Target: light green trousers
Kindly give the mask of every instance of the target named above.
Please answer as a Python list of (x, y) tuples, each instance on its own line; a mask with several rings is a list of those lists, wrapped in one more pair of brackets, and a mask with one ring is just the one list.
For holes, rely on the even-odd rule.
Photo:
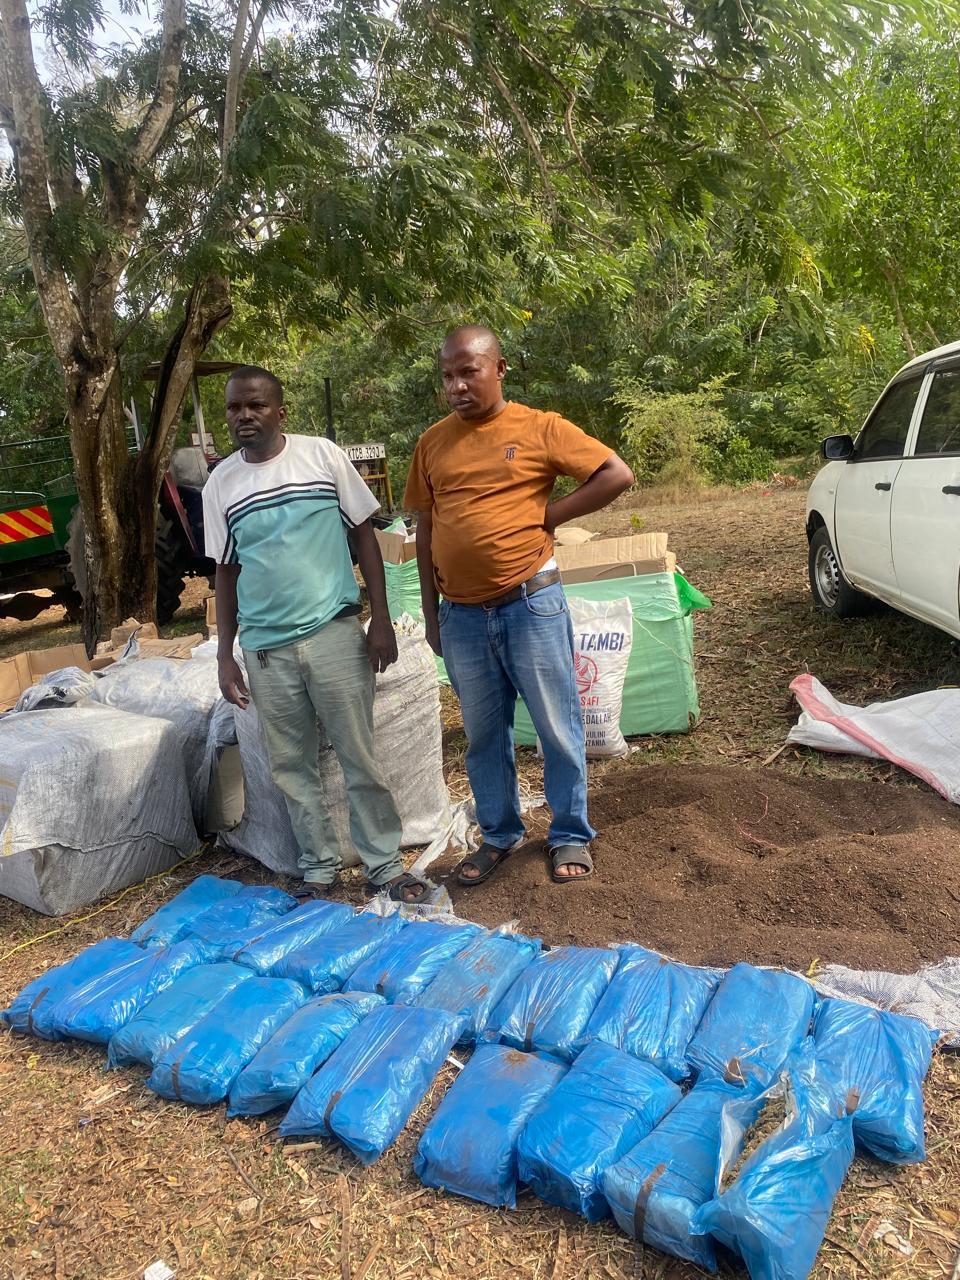
[(324, 736), (336, 754), (343, 771), (349, 807), (351, 836), (370, 882), (378, 886), (403, 872), (398, 853), (402, 827), (392, 796), (380, 780), (373, 747), (373, 711), (375, 677), (368, 659), (365, 635), (356, 617), (334, 619), (305, 640), (266, 652), (264, 666), (255, 651), (244, 651), (249, 688), (263, 727), (271, 773), (285, 800), (300, 853), (299, 864), (306, 882), (324, 885), (333, 881), (341, 864), (334, 829), (323, 802), (318, 764)]

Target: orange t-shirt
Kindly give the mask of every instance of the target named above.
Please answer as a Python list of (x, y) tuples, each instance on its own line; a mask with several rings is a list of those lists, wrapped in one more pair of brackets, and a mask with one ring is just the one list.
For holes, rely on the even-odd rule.
[(509, 401), (501, 411), (483, 422), (467, 422), (454, 412), (426, 430), (417, 443), (404, 495), (404, 507), (432, 513), (432, 553), (437, 584), (442, 594), (455, 603), (476, 604), (505, 593), (534, 574), (552, 556), (553, 540), (543, 526), (544, 512), (557, 476), (568, 475), (583, 483), (613, 454), (610, 449), (558, 414), (540, 411)]

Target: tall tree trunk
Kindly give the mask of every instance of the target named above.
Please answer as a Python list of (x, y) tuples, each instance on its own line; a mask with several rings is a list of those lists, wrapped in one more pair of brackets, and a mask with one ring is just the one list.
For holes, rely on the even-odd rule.
[(155, 618), (157, 582), (154, 551), (159, 490), (170, 460), (185, 398), (195, 366), (219, 329), (228, 322), (231, 312), (227, 282), (219, 277), (199, 282), (187, 296), (184, 317), (168, 343), (157, 382), (148, 430), (141, 451), (130, 451), (118, 360), (108, 341), (105, 345), (109, 355), (77, 360), (65, 378), (72, 450), (83, 519), (82, 593), (84, 597), (83, 642), (91, 656), (99, 639), (128, 616), (145, 622)]
[(906, 322), (896, 284), (897, 271), (892, 263), (886, 262), (882, 268), (882, 272), (890, 290), (896, 319), (903, 343), (909, 359), (914, 359), (917, 353), (913, 339)]

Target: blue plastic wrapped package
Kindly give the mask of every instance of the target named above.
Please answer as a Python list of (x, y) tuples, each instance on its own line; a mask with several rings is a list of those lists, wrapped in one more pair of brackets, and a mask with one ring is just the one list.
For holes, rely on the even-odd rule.
[(616, 969), (619, 957), (615, 950), (568, 946), (545, 952), (525, 969), (494, 1010), (483, 1034), (487, 1040), (499, 1040), (527, 1051), (537, 1050), (571, 1061), (587, 1024)]
[(285, 956), (352, 920), (356, 914), (348, 905), (315, 899), (302, 904), (269, 924), (234, 953), (232, 959), (262, 975), (266, 974)]
[(843, 1101), (853, 1089), (859, 1100), (852, 1120), (855, 1142), (879, 1159), (898, 1164), (917, 1162), (925, 1159), (923, 1083), (937, 1036), (917, 1019), (830, 997), (821, 1001), (813, 1023), (818, 1076), (827, 1082), (836, 1098)]
[(225, 879), (210, 875), (201, 875), (143, 922), (131, 935), (131, 940), (143, 946), (167, 946), (182, 939), (193, 921), (211, 907), (238, 894), (244, 888), (240, 881)]
[(564, 1079), (533, 1113), (521, 1135), (518, 1152), (520, 1181), (528, 1184), (541, 1199), (580, 1214), (595, 1223), (611, 1213), (600, 1185), (603, 1172), (649, 1133), (681, 1099), (681, 1089), (654, 1066), (602, 1042), (594, 1042), (583, 1050)]
[(203, 946), (194, 941), (186, 940), (165, 948), (138, 949), (137, 956), (94, 978), (57, 1002), (50, 1012), (50, 1021), (58, 1038), (69, 1037), (106, 1045), (114, 1034), (152, 1000), (164, 991), (182, 974), (205, 961), (207, 957)]
[(386, 916), (364, 911), (344, 925), (291, 952), (276, 963), (271, 970), (272, 975), (291, 978), (302, 983), (317, 995), (338, 991), (361, 962), (373, 954), (405, 926), (398, 912)]
[(143, 950), (127, 939), (109, 938), (95, 943), (65, 963), (52, 968), (29, 983), (16, 995), (0, 1017), (15, 1032), (33, 1034), (45, 1039), (63, 1039), (51, 1023), (50, 1014), (60, 1001), (95, 978), (133, 959), (143, 958)]
[(703, 1077), (749, 1078), (764, 1089), (772, 1083), (789, 1054), (808, 1033), (816, 997), (812, 984), (786, 971), (758, 968), (741, 962), (726, 973), (708, 1006), (687, 1051), (687, 1058), (694, 1071)]
[(461, 1043), (472, 1043), (480, 1036), (499, 1000), (540, 952), (540, 941), (517, 934), (496, 932), (481, 934), (457, 956), (447, 962), (416, 1002), (419, 1006), (443, 1009), (449, 1012), (463, 1014), (466, 1018)]
[(275, 886), (245, 886), (235, 895), (212, 906), (198, 916), (189, 924), (185, 937), (204, 941), (213, 959), (230, 959), (248, 942), (253, 941), (281, 916), (295, 908), (298, 902), (290, 895)]
[(584, 1041), (598, 1040), (652, 1063), (673, 1081), (680, 1082), (690, 1075), (690, 1067), (686, 1060), (687, 1047), (722, 976), (716, 971), (673, 962), (641, 947), (623, 947), (617, 971), (586, 1027)]
[(347, 1036), (373, 1009), (384, 1004), (382, 996), (364, 992), (323, 995), (310, 1000), (295, 1012), (274, 1034), (240, 1073), (231, 1087), (227, 1115), (259, 1115), (289, 1103)]
[[(711, 1237), (743, 1258), (752, 1280), (807, 1280), (825, 1233), (832, 1206), (854, 1155), (853, 1117), (844, 1113), (840, 1118), (825, 1115), (818, 1107), (807, 1109), (801, 1096), (793, 1097), (786, 1085), (780, 1084), (766, 1097), (787, 1092), (787, 1122), (747, 1157), (732, 1184), (698, 1210), (693, 1219), (693, 1229)], [(728, 1120), (723, 1165), (730, 1164), (726, 1149), (729, 1142), (742, 1144), (742, 1132)]]
[(459, 954), (482, 931), (475, 924), (453, 925), (435, 921), (412, 920), (403, 930), (357, 966), (344, 985), (345, 990), (376, 992), (392, 1003), (409, 1004), (431, 983), (446, 962)]
[(364, 1164), (374, 1163), (395, 1140), (431, 1084), (462, 1029), (462, 1018), (441, 1011), (403, 1006), (387, 1005), (373, 1011), (344, 1041), (297, 1096), (279, 1128), (280, 1136), (305, 1135), (338, 1137)]
[(157, 1058), (146, 1086), (161, 1096), (199, 1105), (215, 1104), (226, 1097), (239, 1073), (285, 1021), (307, 1001), (309, 995), (299, 983), (253, 975), (224, 997), (184, 1036)]
[(253, 976), (250, 970), (230, 962), (199, 965), (183, 974), (111, 1037), (108, 1047), (108, 1065), (112, 1067), (129, 1066), (139, 1063), (152, 1067), (157, 1057), (182, 1037), (217, 1004), (243, 981)]
[(755, 1094), (742, 1085), (707, 1078), (688, 1092), (653, 1131), (601, 1175), (602, 1191), (621, 1230), (657, 1249), (714, 1271), (717, 1265), (712, 1239), (692, 1226), (697, 1210), (716, 1194), (721, 1150), (721, 1137), (724, 1108), (731, 1104), (747, 1108), (742, 1127), (760, 1110)]
[(568, 1068), (565, 1063), (545, 1055), (523, 1052), (503, 1044), (482, 1044), (454, 1082), (422, 1135), (413, 1163), (414, 1170), (424, 1185), (441, 1188), (497, 1207), (515, 1208), (517, 1184), (517, 1142), (529, 1114), (558, 1085)]

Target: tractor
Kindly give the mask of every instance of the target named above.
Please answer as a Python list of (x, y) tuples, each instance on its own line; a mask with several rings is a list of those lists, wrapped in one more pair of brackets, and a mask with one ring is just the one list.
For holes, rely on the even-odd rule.
[[(64, 605), (70, 621), (79, 621), (84, 587), (81, 516), (67, 435), (0, 443), (0, 616), (29, 621), (54, 604)], [(177, 609), (187, 576), (213, 577), (215, 563), (204, 555), (202, 489), (211, 467), (220, 461), (211, 435), (205, 428), (197, 378), (229, 373), (240, 365), (229, 361), (198, 362), (191, 387), (195, 423), (191, 444), (175, 449), (161, 486), (155, 548), (157, 576), (156, 618), (161, 625), (170, 621)], [(346, 454), (389, 514), (394, 506), (383, 444), (345, 445)], [(140, 449), (144, 437), (136, 401), (132, 398), (128, 409), (130, 449)], [(160, 365), (150, 365), (143, 377), (155, 381)], [(328, 393), (328, 435), (334, 436)], [(376, 521), (387, 524), (387, 514)]]

